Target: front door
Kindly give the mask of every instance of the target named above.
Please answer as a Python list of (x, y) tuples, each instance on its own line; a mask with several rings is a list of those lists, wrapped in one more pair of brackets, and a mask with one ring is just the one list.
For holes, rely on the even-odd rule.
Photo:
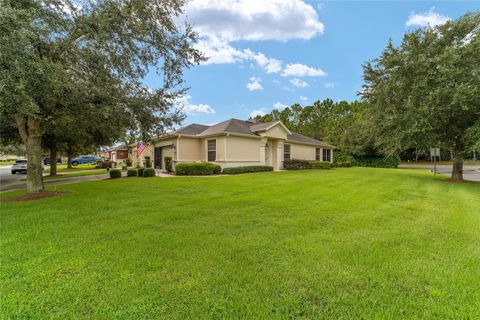
[(154, 150), (154, 168), (157, 169), (162, 169), (162, 147), (155, 147)]

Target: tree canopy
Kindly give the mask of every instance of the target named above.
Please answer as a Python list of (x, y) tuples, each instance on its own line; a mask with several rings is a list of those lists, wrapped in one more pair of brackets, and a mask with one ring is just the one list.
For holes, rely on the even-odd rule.
[(457, 20), (449, 21), (442, 25), (434, 27), (421, 28), (404, 35), (402, 43), (397, 47), (390, 41), (379, 58), (364, 64), (364, 77), (365, 83), (361, 94), (366, 106), (366, 121), (371, 123), (370, 127), (377, 147), (388, 153), (399, 152), (415, 144), (445, 147), (452, 150), (454, 161), (452, 180), (462, 181), (463, 155), (467, 147), (475, 143), (473, 136), (474, 129), (480, 127), (480, 13), (469, 13)]
[[(19, 135), (26, 146), (28, 163), (27, 188), (30, 193), (43, 190), (41, 175), (41, 152), (42, 136), (49, 137), (49, 143), (62, 137), (61, 130), (79, 129), (78, 135), (84, 134), (95, 141), (103, 139), (118, 139), (127, 130), (139, 131), (145, 139), (181, 121), (184, 115), (173, 107), (176, 99), (187, 90), (183, 82), (183, 70), (201, 62), (205, 57), (191, 45), (198, 39), (189, 24), (178, 26), (175, 20), (182, 14), (183, 0), (162, 1), (94, 0), (75, 1), (63, 0), (0, 0), (0, 108), (1, 122), (15, 123)], [(143, 78), (150, 72), (156, 72), (161, 80), (157, 88), (148, 88), (143, 83)]]

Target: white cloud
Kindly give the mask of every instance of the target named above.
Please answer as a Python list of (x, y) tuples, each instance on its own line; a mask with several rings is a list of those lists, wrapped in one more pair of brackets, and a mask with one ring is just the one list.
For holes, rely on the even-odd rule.
[(273, 110), (279, 110), (279, 111), (283, 110), (288, 107), (288, 105), (278, 102), (276, 102), (273, 106)]
[(326, 82), (324, 85), (325, 88), (330, 89), (335, 87), (336, 85), (336, 83), (332, 82)]
[(225, 41), (215, 38), (201, 40), (194, 46), (204, 53), (209, 59), (203, 64), (222, 64), (235, 63), (245, 61), (253, 61), (267, 73), (278, 73), (282, 68), (282, 62), (278, 59), (266, 57), (262, 52), (254, 52), (249, 49), (238, 50)]
[(188, 101), (192, 98), (188, 95), (185, 95), (177, 99), (177, 104), (182, 110), (184, 112), (188, 115), (209, 114), (214, 114), (215, 112), (216, 111), (207, 104), (192, 104)]
[(228, 41), (249, 40), (249, 41), (270, 40), (310, 39), (318, 34), (323, 34), (324, 26), (318, 19), (318, 15), (313, 7), (300, 0), (271, 0), (267, 1), (249, 0), (194, 0), (187, 3), (185, 7), (185, 13), (197, 32), (202, 36), (215, 37)]
[(425, 13), (416, 13), (412, 12), (408, 19), (406, 23), (407, 26), (417, 26), (424, 27), (428, 26), (432, 27), (446, 23), (450, 18), (446, 16), (440, 14), (436, 12), (434, 12), (434, 8), (431, 8), (429, 12)]
[(308, 86), (310, 85), (306, 82), (300, 79), (296, 78), (290, 80), (290, 83), (296, 87), (303, 88), (307, 87)]
[(209, 58), (204, 64), (217, 64), (247, 62), (253, 62), (267, 73), (280, 73), (282, 69), (282, 61), (274, 58), (267, 57), (261, 52), (256, 52), (249, 49), (238, 49), (230, 44), (234, 41), (256, 41), (271, 40), (286, 41), (292, 39), (310, 39), (324, 32), (324, 27), (312, 5), (308, 4), (301, 0), (270, 0), (266, 1), (252, 0), (192, 0), (185, 5), (185, 16), (200, 36), (200, 40), (195, 46)]
[(266, 112), (265, 112), (261, 110), (255, 110), (251, 112), (250, 115), (251, 118), (254, 118), (258, 116), (262, 116), (266, 115)]
[(303, 77), (307, 76), (314, 77), (326, 76), (327, 75), (324, 71), (320, 69), (316, 69), (312, 67), (307, 66), (303, 64), (296, 63), (294, 64), (287, 64), (286, 68), (282, 71), (281, 75), (284, 76)]
[(247, 83), (246, 88), (250, 91), (262, 90), (263, 88), (263, 87), (260, 82), (261, 82), (261, 79), (257, 77), (251, 77), (249, 83)]
[(303, 101), (307, 101), (308, 99), (308, 97), (302, 96), (300, 96), (299, 99)]

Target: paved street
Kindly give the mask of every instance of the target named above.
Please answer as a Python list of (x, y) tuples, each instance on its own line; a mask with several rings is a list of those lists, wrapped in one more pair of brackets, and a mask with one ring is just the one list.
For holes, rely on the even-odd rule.
[[(74, 183), (90, 181), (101, 180), (106, 179), (110, 177), (108, 173), (104, 173), (102, 174), (98, 174), (89, 176), (77, 177), (66, 178), (51, 180), (45, 180), (44, 183), (46, 187), (51, 186), (57, 186), (55, 185)], [(0, 192), (15, 190), (24, 189), (26, 188), (26, 181), (11, 181), (7, 184), (4, 184), (2, 179), (2, 183), (0, 185)], [(18, 174), (19, 178), (20, 179), (26, 175), (22, 175)]]
[(11, 166), (0, 166), (0, 190), (2, 190), (4, 186), (6, 187), (10, 185), (14, 184), (20, 180), (21, 179), (26, 177), (26, 174), (22, 174), (18, 173), (14, 175), (11, 174)]
[[(480, 170), (480, 165), (464, 165), (464, 179), (471, 181), (480, 181), (480, 172), (477, 170)], [(434, 166), (427, 164), (401, 164), (398, 168), (420, 169), (433, 170)], [(437, 165), (437, 172), (444, 175), (450, 176), (452, 171), (452, 165)]]

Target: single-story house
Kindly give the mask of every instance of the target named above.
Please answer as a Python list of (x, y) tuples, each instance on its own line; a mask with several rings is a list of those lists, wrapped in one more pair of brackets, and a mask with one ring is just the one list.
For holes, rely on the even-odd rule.
[[(147, 146), (139, 158), (134, 156), (132, 160), (133, 165), (143, 166), (145, 157), (150, 157), (154, 168), (165, 170), (165, 156), (171, 157), (174, 164), (185, 162), (211, 162), (219, 165), (223, 168), (228, 167), (263, 165), (273, 166), (274, 170), (279, 170), (283, 168), (283, 160), (288, 159), (296, 159), (333, 162), (333, 145), (290, 131), (281, 121), (263, 122), (256, 120), (247, 120), (229, 119), (229, 120), (210, 126), (198, 124), (192, 124), (160, 136)], [(135, 148), (131, 154), (136, 154)]]
[(102, 157), (108, 160), (118, 163), (124, 163), (129, 156), (129, 151), (127, 146), (123, 145), (121, 146), (115, 147), (107, 150), (102, 153)]

